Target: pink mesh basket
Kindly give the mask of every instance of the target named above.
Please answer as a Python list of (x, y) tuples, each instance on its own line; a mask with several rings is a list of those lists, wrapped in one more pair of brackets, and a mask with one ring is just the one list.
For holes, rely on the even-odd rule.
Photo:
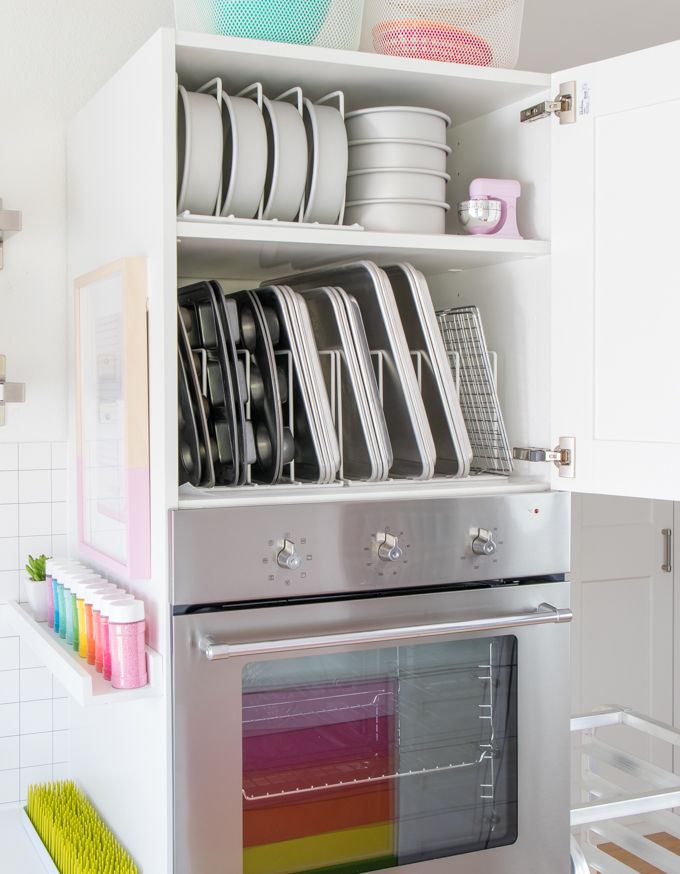
[(426, 0), (366, 0), (364, 32), (369, 35), (372, 49), (378, 53), (444, 62), (501, 67), (514, 67), (517, 61), (523, 13), (524, 0)]

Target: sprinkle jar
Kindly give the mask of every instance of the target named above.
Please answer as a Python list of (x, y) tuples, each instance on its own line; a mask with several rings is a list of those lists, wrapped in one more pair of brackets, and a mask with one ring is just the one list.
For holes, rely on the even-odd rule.
[(79, 638), (78, 643), (78, 651), (81, 658), (87, 659), (87, 636), (85, 606), (85, 593), (88, 588), (97, 588), (107, 584), (105, 579), (99, 575), (94, 574), (79, 582), (76, 600), (78, 619)]
[(148, 681), (146, 666), (145, 639), (145, 613), (144, 602), (137, 600), (110, 603), (108, 628), (111, 652), (111, 678), (113, 687), (120, 689), (131, 689), (145, 686)]
[[(77, 562), (67, 562), (58, 562), (53, 567), (53, 591), (55, 615), (55, 621), (54, 628), (61, 638), (65, 639), (66, 635), (66, 618), (63, 585), (65, 576), (69, 571), (73, 571), (78, 569), (87, 570), (83, 565)], [(56, 581), (56, 589), (54, 585)]]
[(87, 651), (87, 662), (91, 665), (95, 665), (95, 647), (94, 626), (93, 607), (95, 595), (113, 591), (117, 588), (112, 584), (107, 583), (100, 586), (95, 585), (91, 587), (86, 588), (84, 597)]
[[(110, 681), (112, 676), (110, 636), (109, 629), (109, 617), (111, 605), (121, 601), (130, 601), (134, 600), (134, 596), (128, 593), (118, 591), (99, 596), (100, 612), (100, 645), (102, 657), (102, 672), (105, 679)], [(95, 667), (97, 664), (97, 649), (95, 655)]]
[[(78, 612), (78, 597), (84, 584), (98, 582), (102, 584), (106, 581), (92, 571), (78, 569), (74, 571), (68, 571), (64, 576), (64, 604), (66, 608), (66, 641), (73, 644), (73, 648), (76, 652), (80, 652), (80, 630), (81, 624)], [(71, 601), (69, 606), (66, 595), (70, 590), (71, 596)], [(69, 634), (69, 627), (72, 632)]]
[(72, 600), (73, 649), (80, 654), (81, 644), (81, 631), (86, 644), (84, 614), (83, 586), (89, 583), (99, 582), (101, 584), (106, 583), (99, 575), (92, 573), (88, 574), (80, 574), (68, 577), (68, 581), (70, 585)]
[[(95, 668), (97, 672), (103, 673), (104, 646), (104, 639), (103, 616), (102, 612), (103, 602), (106, 598), (117, 600), (121, 599), (134, 600), (133, 596), (118, 587), (114, 587), (113, 589), (105, 592), (98, 591), (95, 595), (92, 608), (93, 618), (93, 626), (95, 646)], [(106, 632), (108, 635), (108, 622)]]
[(47, 618), (49, 628), (54, 628), (54, 596), (52, 572), (52, 568), (55, 563), (53, 559), (49, 558), (45, 564), (45, 577), (47, 585), (48, 603)]

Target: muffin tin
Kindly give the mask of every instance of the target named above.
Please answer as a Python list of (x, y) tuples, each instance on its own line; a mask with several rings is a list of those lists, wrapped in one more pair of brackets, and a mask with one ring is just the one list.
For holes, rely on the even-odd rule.
[[(244, 420), (244, 382), (237, 357), (233, 337), (235, 322), (233, 306), (225, 306), (219, 283), (202, 282), (179, 290), (179, 315), (191, 354), (185, 357), (184, 366), (193, 369), (192, 380), (201, 389), (200, 405), (203, 409), (207, 426), (208, 439), (203, 441), (206, 456), (211, 459), (214, 473), (214, 485), (241, 485), (247, 481), (247, 464), (252, 460), (253, 442), (249, 427)], [(180, 451), (186, 451), (184, 440), (180, 445)]]
[(205, 488), (300, 480), (325, 484), (335, 480), (340, 463), (340, 452), (309, 316), (301, 299), (285, 286), (243, 291), (225, 297), (219, 282), (200, 282), (178, 290), (179, 374), (179, 482)]
[[(278, 320), (274, 314), (265, 310), (256, 295), (249, 291), (242, 291), (228, 298), (223, 298), (225, 307), (231, 302), (236, 304), (239, 329), (238, 347), (240, 356), (247, 368), (248, 420), (254, 435), (255, 452), (251, 462), (247, 481), (268, 484), (278, 482), (283, 474), (283, 424), (282, 397), (272, 339), (278, 339)], [(285, 377), (280, 381), (285, 385)]]
[(180, 307), (178, 310), (179, 399), (179, 483), (188, 482), (197, 487), (212, 488), (215, 484), (214, 466), (212, 460), (213, 456), (202, 387), (199, 380), (187, 331)]

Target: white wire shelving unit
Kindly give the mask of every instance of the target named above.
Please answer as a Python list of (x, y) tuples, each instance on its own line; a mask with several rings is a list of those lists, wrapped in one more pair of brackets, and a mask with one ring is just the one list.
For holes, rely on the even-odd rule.
[(614, 845), (666, 874), (680, 874), (680, 856), (651, 839), (650, 835), (661, 833), (680, 840), (680, 817), (674, 811), (680, 804), (680, 776), (637, 755), (612, 742), (610, 732), (603, 738), (603, 731), (618, 726), (625, 726), (657, 745), (668, 744), (673, 751), (680, 746), (680, 730), (623, 707), (611, 707), (601, 711), (572, 718), (571, 729), (580, 766), (578, 796), (571, 809), (572, 844), (571, 874), (633, 874), (637, 870), (602, 849), (603, 844)]

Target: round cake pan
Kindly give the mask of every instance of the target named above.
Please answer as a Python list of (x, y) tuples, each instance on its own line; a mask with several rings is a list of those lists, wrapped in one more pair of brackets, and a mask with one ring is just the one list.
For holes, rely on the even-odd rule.
[(372, 138), (390, 138), (419, 139), (442, 144), (446, 143), (446, 129), (451, 123), (450, 117), (442, 112), (429, 108), (405, 106), (382, 106), (354, 111), (346, 115), (346, 124), (349, 140)]
[(232, 214), (240, 217), (253, 218), (257, 212), (264, 188), (267, 165), (267, 134), (264, 119), (256, 102), (248, 98), (240, 97), (232, 97), (222, 94), (225, 112), (224, 131), (225, 137), (223, 163), (223, 201), (220, 212), (224, 216)]
[(447, 159), (451, 152), (450, 146), (423, 140), (372, 138), (349, 141), (349, 171), (379, 168), (407, 168), (445, 172)]
[(177, 142), (178, 146), (178, 212), (188, 210), (196, 214), (211, 215), (214, 211), (219, 189), (223, 151), (222, 119), (219, 105), (212, 95), (185, 91), (183, 87), (179, 86)]
[(407, 167), (349, 171), (346, 192), (348, 201), (379, 199), (413, 199), (443, 202), (446, 198), (446, 185), (450, 180), (450, 176), (444, 172), (424, 170), (413, 170)]
[(345, 222), (348, 224), (359, 223), (367, 230), (409, 233), (424, 233), (441, 234), (445, 233), (445, 223), (446, 211), (450, 208), (447, 203), (419, 199), (393, 200), (381, 200), (373, 199), (350, 202), (346, 204)]

